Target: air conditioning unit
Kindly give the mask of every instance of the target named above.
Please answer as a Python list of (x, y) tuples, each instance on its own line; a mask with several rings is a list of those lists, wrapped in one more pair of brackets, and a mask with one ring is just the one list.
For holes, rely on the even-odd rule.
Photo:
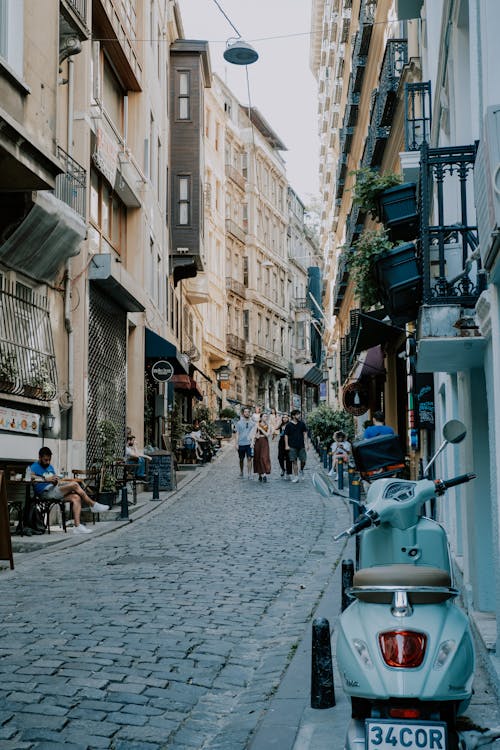
[(483, 135), (478, 148), (474, 170), (474, 190), (480, 251), (483, 267), (487, 270), (491, 269), (494, 263), (500, 247), (500, 105), (488, 107), (485, 115)]

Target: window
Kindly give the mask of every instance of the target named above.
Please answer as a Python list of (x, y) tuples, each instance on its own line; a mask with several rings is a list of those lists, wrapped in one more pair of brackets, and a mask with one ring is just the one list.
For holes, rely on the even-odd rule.
[(299, 350), (303, 350), (306, 348), (305, 335), (305, 321), (297, 321), (296, 326), (296, 348)]
[(92, 169), (90, 177), (90, 220), (94, 227), (94, 231), (88, 233), (93, 239), (93, 245), (97, 252), (108, 252), (111, 248), (120, 254), (124, 251), (126, 236), (126, 207), (114, 193), (104, 178)]
[(0, 57), (4, 59), (10, 67), (22, 77), (23, 73), (23, 47), (24, 31), (23, 26), (24, 4), (18, 0), (0, 0)]
[(243, 337), (245, 341), (249, 341), (249, 310), (243, 310)]
[(106, 113), (114, 126), (119, 133), (123, 135), (123, 108), (124, 90), (104, 56), (102, 69), (103, 73), (102, 90), (103, 94), (103, 106)]
[(184, 226), (190, 224), (190, 177), (186, 176), (178, 176), (178, 224)]
[(189, 71), (178, 71), (178, 119), (182, 120), (186, 120), (190, 119), (190, 76)]

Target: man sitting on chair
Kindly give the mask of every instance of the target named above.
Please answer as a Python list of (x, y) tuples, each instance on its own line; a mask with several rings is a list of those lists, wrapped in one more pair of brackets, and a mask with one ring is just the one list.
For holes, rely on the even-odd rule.
[(39, 460), (31, 465), (31, 478), (34, 485), (35, 495), (42, 500), (49, 500), (71, 502), (73, 511), (74, 525), (74, 534), (84, 534), (91, 533), (91, 529), (80, 523), (80, 518), (82, 502), (90, 506), (93, 513), (106, 512), (110, 507), (97, 502), (88, 496), (77, 482), (70, 480), (60, 482), (55, 470), (51, 463), (52, 451), (47, 447), (42, 447), (39, 452)]

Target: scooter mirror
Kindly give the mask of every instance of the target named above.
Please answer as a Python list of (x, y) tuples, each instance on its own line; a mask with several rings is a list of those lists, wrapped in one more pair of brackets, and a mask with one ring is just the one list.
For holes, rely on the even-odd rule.
[(450, 420), (443, 426), (443, 436), (446, 441), (450, 443), (455, 444), (460, 443), (465, 437), (467, 433), (466, 427), (463, 423), (458, 420)]
[(332, 493), (332, 483), (325, 477), (315, 472), (312, 477), (312, 483), (315, 489), (324, 497), (330, 497)]

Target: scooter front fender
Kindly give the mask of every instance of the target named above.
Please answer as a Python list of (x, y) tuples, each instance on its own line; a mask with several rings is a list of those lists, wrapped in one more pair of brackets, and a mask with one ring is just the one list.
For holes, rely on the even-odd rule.
[[(337, 663), (345, 692), (349, 695), (370, 699), (385, 700), (392, 698), (416, 698), (422, 701), (451, 701), (463, 703), (461, 708), (465, 709), (471, 696), (474, 667), (474, 649), (469, 625), (466, 615), (450, 600), (441, 603), (415, 605), (411, 616), (395, 617), (391, 611), (391, 605), (369, 603), (356, 600), (345, 610), (340, 619), (337, 635), (336, 651)], [(389, 630), (412, 630), (423, 632), (427, 638), (426, 651), (421, 665), (416, 668), (390, 668), (383, 659), (379, 644), (379, 634)], [(449, 651), (448, 657), (442, 664), (443, 649)]]

